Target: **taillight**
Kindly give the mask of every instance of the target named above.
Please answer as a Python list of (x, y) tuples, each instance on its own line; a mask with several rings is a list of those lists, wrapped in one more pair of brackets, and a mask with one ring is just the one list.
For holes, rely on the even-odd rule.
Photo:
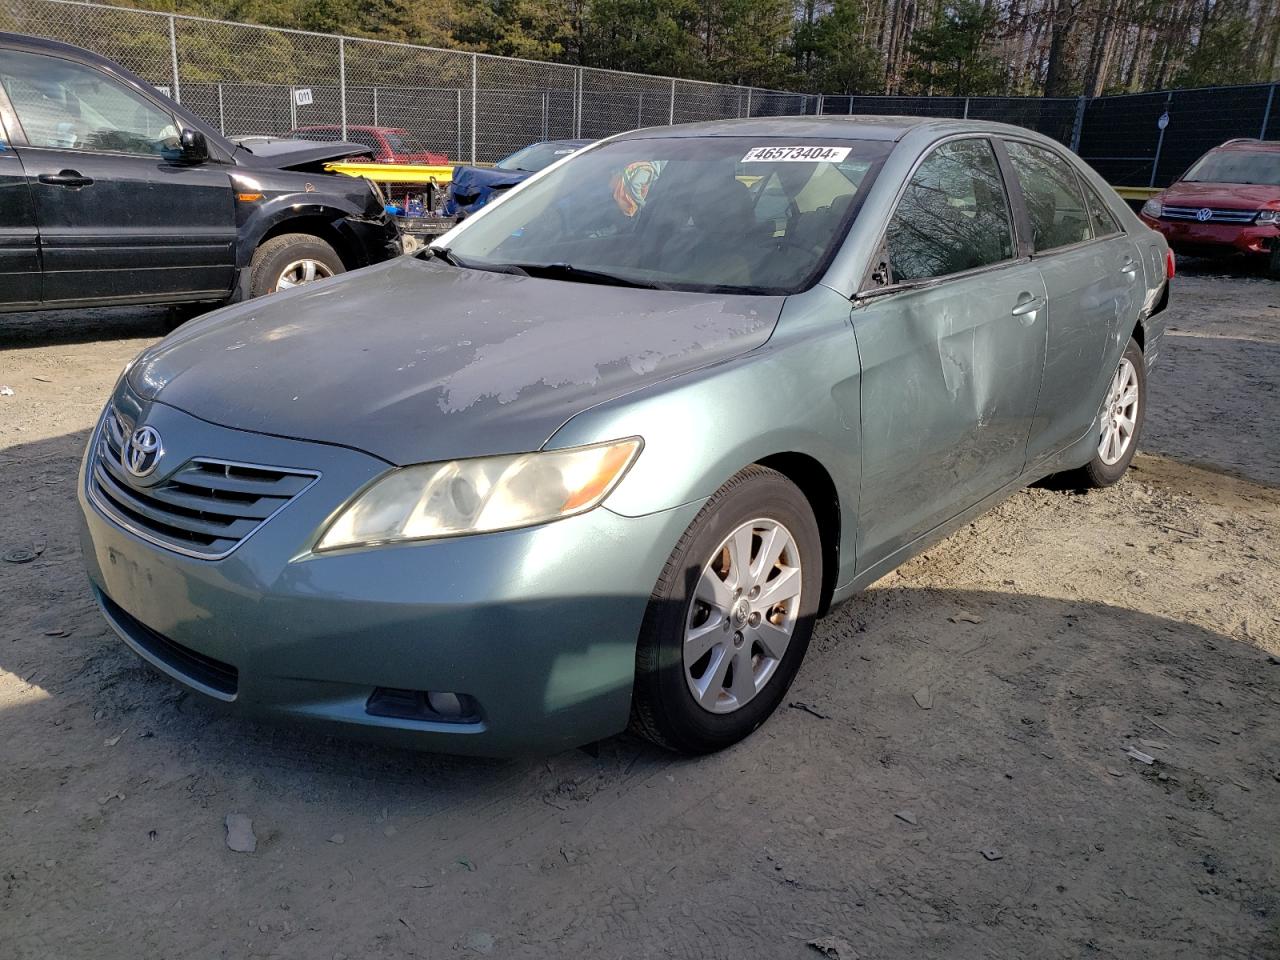
[(1176, 270), (1175, 256), (1172, 250), (1166, 250), (1166, 279), (1171, 279), (1175, 276)]

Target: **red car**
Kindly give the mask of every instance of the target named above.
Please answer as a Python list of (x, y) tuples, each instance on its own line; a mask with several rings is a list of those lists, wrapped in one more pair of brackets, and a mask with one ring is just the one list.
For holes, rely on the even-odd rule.
[(1196, 256), (1244, 255), (1267, 258), (1271, 274), (1280, 278), (1280, 143), (1237, 138), (1213, 149), (1200, 158), (1176, 183), (1146, 202), (1139, 215), (1146, 224), (1161, 233), (1175, 252)]
[(369, 147), (375, 161), (384, 163), (445, 165), (449, 162), (446, 154), (428, 150), (403, 129), (377, 126), (347, 125), (345, 137), (339, 125), (311, 125), (295, 128), (287, 136), (299, 139), (330, 142), (342, 141), (360, 144)]

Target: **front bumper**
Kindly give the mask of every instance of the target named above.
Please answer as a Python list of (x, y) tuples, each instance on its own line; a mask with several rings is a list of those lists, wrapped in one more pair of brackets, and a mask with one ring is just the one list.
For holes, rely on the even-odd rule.
[(1260, 255), (1269, 254), (1280, 233), (1280, 228), (1274, 225), (1248, 225), (1160, 220), (1143, 215), (1139, 218), (1148, 226), (1162, 234), (1175, 252), (1193, 256), (1218, 256), (1235, 254)]
[[(318, 555), (307, 547), (346, 498), (389, 468), (376, 458), (345, 448), (251, 434), (212, 425), (159, 403), (142, 405), (122, 388), (115, 402), (134, 405), (127, 416), (159, 429), (174, 468), (193, 455), (320, 471), (321, 478), (222, 560), (212, 561), (183, 556), (131, 534), (103, 513), (88, 494), (83, 467), (79, 486), (85, 562), (95, 595), (112, 625), (130, 647), (162, 671), (246, 714), (311, 721), (422, 749), (493, 755), (556, 751), (619, 732), (628, 720), (637, 640), (649, 594), (672, 547), (699, 507), (698, 503), (639, 518), (624, 518), (603, 508), (563, 521), (516, 531)], [(465, 693), (479, 704), (479, 717), (463, 723), (370, 713), (369, 698), (379, 689)]]

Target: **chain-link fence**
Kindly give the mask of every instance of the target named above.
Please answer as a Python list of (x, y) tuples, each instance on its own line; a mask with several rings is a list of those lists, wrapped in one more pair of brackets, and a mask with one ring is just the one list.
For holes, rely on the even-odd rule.
[(361, 139), (361, 126), (403, 132), (407, 153), (431, 152), (452, 161), (493, 162), (534, 141), (549, 139), (593, 139), (641, 126), (705, 119), (816, 113), (818, 96), (594, 69), (430, 48), (414, 45), (271, 28), (67, 0), (0, 0), (0, 29), (65, 41), (95, 51), (125, 65), (229, 136), (287, 133), (301, 127), (321, 127), (308, 136)]
[(218, 21), (69, 0), (0, 0), (0, 29), (58, 39), (91, 49), (122, 63), (231, 136), (286, 133), (302, 127), (320, 127), (306, 135), (369, 142), (367, 126), (404, 132), (407, 153), (429, 152), (452, 161), (493, 162), (536, 140), (593, 139), (637, 127), (727, 118), (819, 114), (896, 114), (995, 120), (1032, 128), (1073, 148), (1116, 186), (1162, 186), (1172, 181), (1203, 152), (1232, 137), (1280, 138), (1280, 118), (1273, 118), (1274, 84), (1181, 90), (1094, 98), (853, 96), (812, 95), (603, 70)]

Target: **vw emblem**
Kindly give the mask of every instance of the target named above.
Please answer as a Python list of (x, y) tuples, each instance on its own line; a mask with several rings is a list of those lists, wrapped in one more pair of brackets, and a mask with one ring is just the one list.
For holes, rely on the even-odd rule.
[(136, 478), (144, 478), (153, 472), (164, 452), (160, 433), (150, 426), (141, 426), (132, 433), (124, 449), (122, 458), (124, 467)]
[(1213, 217), (1213, 211), (1209, 208), (1202, 208), (1196, 212), (1196, 219), (1201, 222), (1207, 222)]

